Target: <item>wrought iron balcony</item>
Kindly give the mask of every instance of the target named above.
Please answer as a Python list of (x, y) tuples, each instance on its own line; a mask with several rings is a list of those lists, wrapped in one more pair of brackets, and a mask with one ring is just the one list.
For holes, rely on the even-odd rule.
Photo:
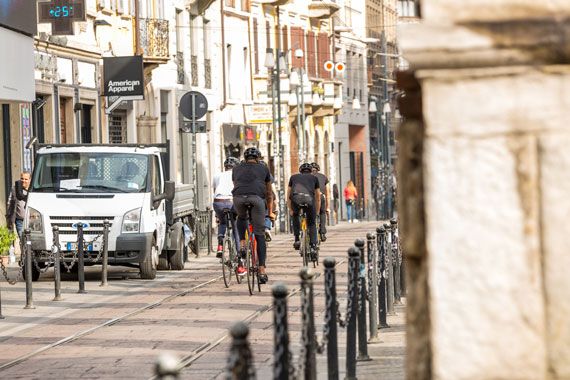
[(177, 66), (177, 83), (180, 84), (185, 84), (185, 80), (184, 61), (184, 53), (180, 51), (176, 53), (176, 57), (175, 61)]
[(212, 88), (211, 81), (211, 63), (210, 59), (204, 59), (204, 68), (205, 84), (204, 88), (210, 89)]
[(169, 24), (168, 20), (158, 19), (151, 19), (139, 18), (139, 34), (138, 38), (145, 62), (154, 63), (166, 63), (169, 58), (169, 52), (168, 48), (169, 44)]
[(191, 85), (195, 87), (199, 86), (198, 85), (198, 58), (196, 55), (192, 55), (191, 58)]

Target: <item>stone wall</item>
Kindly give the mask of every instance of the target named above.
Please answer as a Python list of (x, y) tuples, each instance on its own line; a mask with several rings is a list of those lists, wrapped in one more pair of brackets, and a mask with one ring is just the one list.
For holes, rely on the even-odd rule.
[(570, 379), (570, 369), (570, 176), (570, 44), (565, 36), (570, 27), (570, 2), (559, 0), (540, 2), (524, 0), (472, 0), (459, 2), (450, 0), (423, 0), (423, 24), (406, 26), (401, 30), (400, 41), (404, 54), (411, 62), (412, 71), (399, 74), (399, 86), (407, 92), (400, 108), (407, 121), (400, 129), (399, 198), (403, 246), (407, 255), (409, 292), (407, 369), (409, 379), (550, 379)]

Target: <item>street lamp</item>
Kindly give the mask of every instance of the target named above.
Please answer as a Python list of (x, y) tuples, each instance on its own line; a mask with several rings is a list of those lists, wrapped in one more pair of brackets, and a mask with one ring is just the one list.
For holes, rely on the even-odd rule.
[[(306, 147), (305, 136), (305, 130), (304, 123), (305, 125), (304, 104), (305, 104), (304, 97), (304, 64), (301, 60), (301, 66), (291, 71), (289, 79), (290, 87), (295, 90), (297, 109), (297, 117), (299, 152), (299, 163), (303, 163), (305, 159), (305, 151)], [(294, 53), (295, 57), (302, 60), (305, 54), (302, 49), (295, 49)]]
[[(279, 228), (280, 232), (286, 232), (285, 207), (285, 197), (284, 188), (285, 184), (284, 161), (284, 154), (282, 138), (281, 113), (280, 76), (282, 70), (287, 71), (284, 55), (277, 48), (278, 58), (276, 61), (272, 48), (267, 48), (264, 64), (268, 71), (268, 77), (271, 87), (272, 115), (272, 121), (274, 148), (274, 157), (279, 157), (278, 161), (274, 166), (278, 168), (277, 183), (278, 187), (279, 223)], [(277, 148), (275, 148), (275, 139), (276, 135), (278, 138)], [(277, 112), (274, 111), (277, 105)]]

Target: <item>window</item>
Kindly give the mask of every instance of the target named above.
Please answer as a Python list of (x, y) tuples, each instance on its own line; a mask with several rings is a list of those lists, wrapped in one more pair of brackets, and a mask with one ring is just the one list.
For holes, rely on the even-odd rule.
[(154, 195), (158, 195), (162, 193), (162, 185), (160, 168), (160, 164), (158, 156), (152, 156), (152, 165), (151, 190), (151, 194)]

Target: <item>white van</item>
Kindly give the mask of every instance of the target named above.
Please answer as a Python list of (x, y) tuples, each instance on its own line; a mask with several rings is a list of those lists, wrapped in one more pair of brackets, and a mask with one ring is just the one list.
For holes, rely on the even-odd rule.
[[(147, 145), (43, 145), (37, 150), (26, 210), (25, 228), (30, 228), (32, 248), (36, 261), (42, 266), (53, 264), (50, 255), (53, 244), (53, 227), (58, 226), (62, 254), (68, 262), (77, 256), (77, 225), (83, 225), (86, 265), (101, 264), (104, 220), (108, 220), (110, 224), (108, 247), (110, 265), (138, 266), (142, 279), (154, 279), (158, 269), (183, 269), (187, 251), (184, 245), (184, 219), (192, 210), (192, 193), (180, 187), (183, 199), (175, 199), (175, 184), (167, 179), (168, 158), (169, 154), (167, 144)], [(40, 272), (34, 264), (32, 268), (34, 281), (39, 278)]]

